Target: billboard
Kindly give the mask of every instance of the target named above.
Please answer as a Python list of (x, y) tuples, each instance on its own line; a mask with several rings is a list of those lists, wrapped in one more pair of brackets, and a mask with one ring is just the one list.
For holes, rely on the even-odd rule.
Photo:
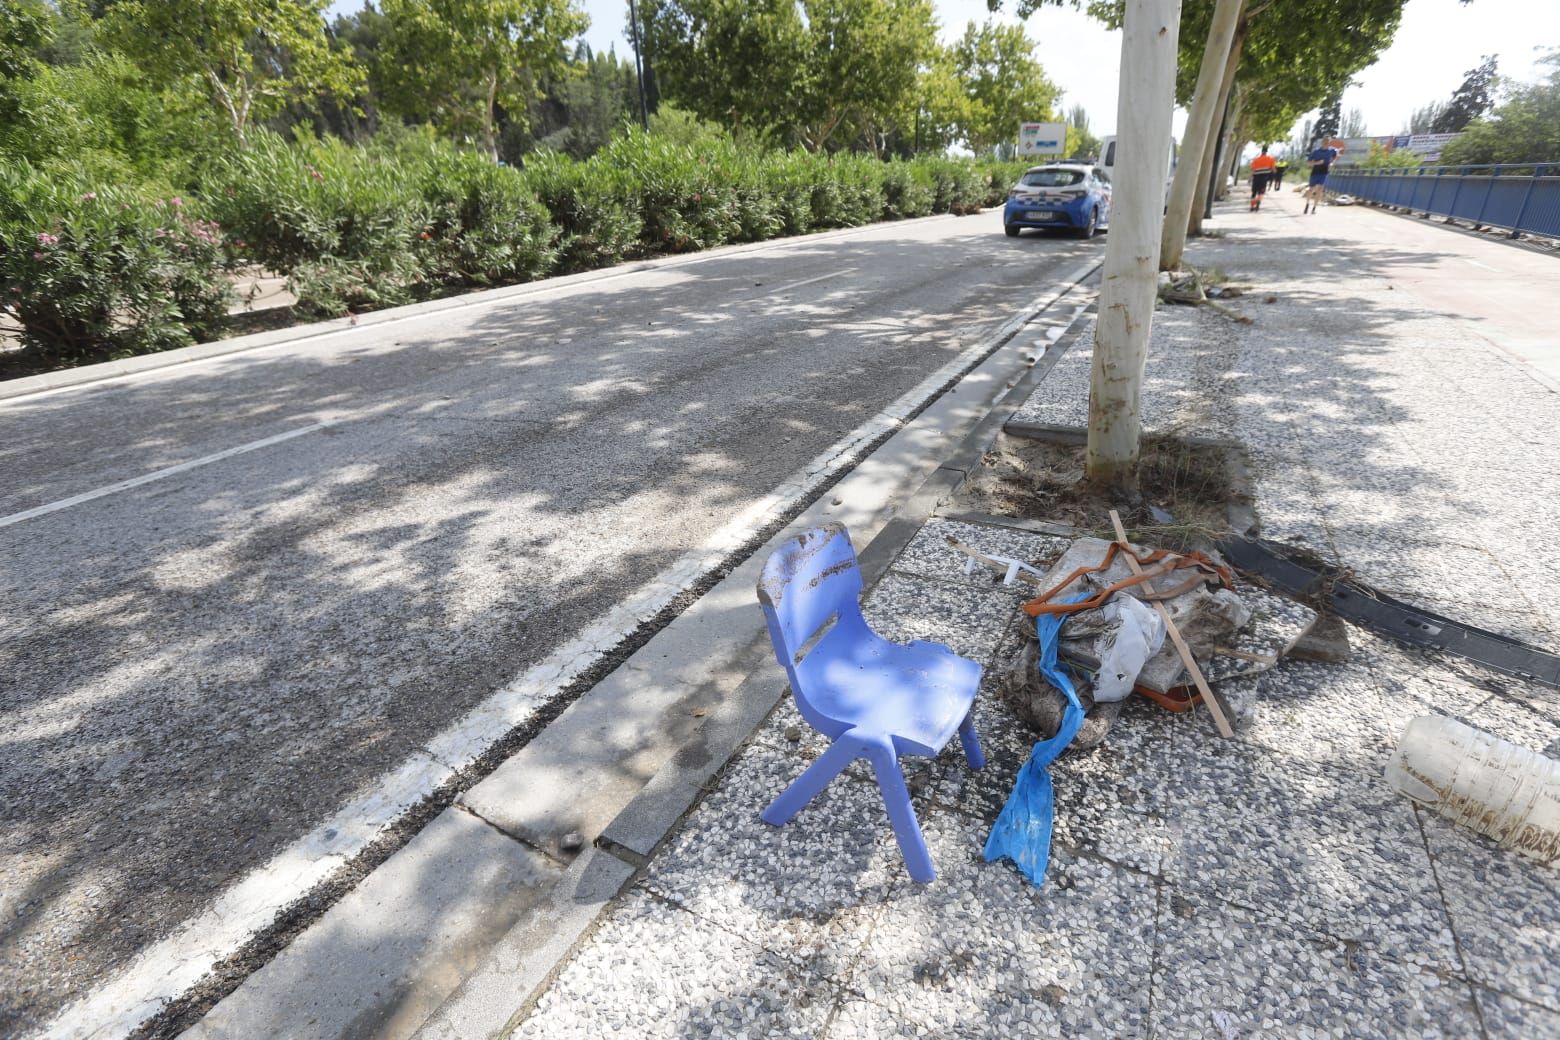
[(1059, 156), (1065, 151), (1066, 127), (1063, 123), (1024, 122), (1020, 124), (1017, 151), (1018, 155), (1042, 155)]
[(1374, 137), (1350, 138), (1345, 139), (1347, 147), (1335, 165), (1344, 166), (1357, 164), (1366, 160), (1369, 156), (1372, 144), (1379, 145), (1384, 152), (1403, 151), (1413, 153), (1426, 163), (1438, 160), (1445, 145), (1460, 135), (1455, 133), (1398, 135)]
[(1438, 160), (1445, 145), (1460, 135), (1456, 133), (1441, 133), (1437, 134), (1419, 134), (1411, 135), (1405, 145), (1399, 145), (1420, 156), (1424, 161), (1431, 162)]

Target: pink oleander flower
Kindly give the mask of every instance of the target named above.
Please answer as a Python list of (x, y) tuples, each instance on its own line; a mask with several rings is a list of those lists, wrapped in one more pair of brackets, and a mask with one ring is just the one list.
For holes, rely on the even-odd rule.
[(44, 253), (35, 251), (32, 255), (32, 258), (36, 261), (41, 261), (47, 258)]
[(183, 203), (182, 197), (174, 196), (169, 199), (169, 204), (175, 207), (182, 207)]
[(89, 191), (80, 196), (82, 201), (88, 201), (97, 199), (97, 193)]
[(59, 238), (53, 234), (45, 233), (40, 233), (35, 237), (38, 243), (44, 245), (53, 245), (58, 244)]

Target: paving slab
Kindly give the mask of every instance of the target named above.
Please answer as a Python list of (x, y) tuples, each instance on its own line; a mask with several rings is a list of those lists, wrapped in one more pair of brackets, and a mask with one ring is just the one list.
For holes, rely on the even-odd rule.
[(1238, 906), (1214, 906), (1198, 898), (1195, 884), (1178, 884), (1164, 888), (1154, 969), (1151, 1036), (1167, 1037), (1258, 1038), (1273, 1036), (1363, 1038), (1406, 1036), (1455, 1040), (1482, 1035), (1470, 987), (1464, 982), (1446, 980), (1434, 973), (1385, 959), (1373, 951), (1330, 937), (1298, 930), (1286, 922)]
[(643, 884), (650, 891), (684, 909), (754, 943), (817, 976), (842, 982), (893, 882), (904, 872), (877, 788), (869, 781), (840, 777), (784, 827), (775, 828), (759, 820), (759, 813), (807, 764), (794, 752), (755, 743), (738, 758), (721, 782), (645, 872)]
[(939, 872), (934, 885), (896, 884), (850, 977), (850, 988), (890, 1008), (896, 1015), (946, 1035), (1073, 1037), (1079, 1035), (1132, 1036), (1146, 1033), (1157, 891), (1153, 878), (1059, 851), (1054, 858), (1050, 883), (1037, 890), (1007, 864), (987, 865), (979, 854), (988, 827), (982, 822), (959, 813), (933, 812), (922, 824)]
[(1192, 879), (1212, 898), (1251, 907), (1300, 928), (1371, 946), (1406, 962), (1439, 970), (1454, 970), (1458, 964), (1452, 933), (1412, 806), (1376, 776), (1288, 758), (1240, 741), (1213, 742), (1182, 730), (1168, 746), (1156, 749), (1152, 806), (1167, 822), (1172, 849), (1164, 864), (1165, 876)]
[(821, 1035), (836, 995), (831, 989), (766, 949), (637, 888), (563, 971), (537, 1004), (535, 1011), (512, 1035), (517, 1040), (592, 1040), (617, 1035), (640, 1038), (773, 1037), (811, 1037)]
[[(986, 565), (976, 562), (972, 569), (965, 564), (972, 559), (949, 545), (946, 539), (952, 536), (968, 547), (989, 555), (1023, 561), (1043, 574), (1071, 544), (1071, 539), (988, 525), (933, 518), (923, 525), (894, 563), (896, 572), (984, 588), (1000, 585), (1002, 576)], [(1036, 585), (1019, 581), (1012, 590), (1032, 597), (1040, 591)]]
[(564, 870), (560, 865), (515, 842), (463, 810), (447, 809), (285, 950), (220, 1003), (184, 1035), (191, 1040), (246, 1040), (261, 1035), (301, 1040), (409, 1034), (443, 1002), (493, 943), (536, 906)]
[(1492, 1040), (1557, 1040), (1560, 1036), (1560, 1013), (1551, 1009), (1531, 1004), (1505, 994), (1475, 986), (1475, 995), (1487, 1036)]
[(1555, 928), (1554, 907), (1560, 887), (1560, 872), (1499, 848), (1490, 840), (1456, 826), (1423, 809), (1417, 810), (1470, 980), (1560, 1014), (1560, 977), (1554, 969), (1560, 962), (1560, 928)]

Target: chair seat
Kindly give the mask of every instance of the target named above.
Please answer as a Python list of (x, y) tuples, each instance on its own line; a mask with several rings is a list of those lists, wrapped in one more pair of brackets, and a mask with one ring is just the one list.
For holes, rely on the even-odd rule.
[(853, 728), (890, 735), (899, 751), (928, 756), (936, 755), (949, 741), (971, 709), (981, 677), (981, 666), (938, 645), (925, 643), (897, 644), (873, 634), (835, 632), (821, 640), (798, 666), (796, 677), (807, 693), (808, 721), (831, 739)]

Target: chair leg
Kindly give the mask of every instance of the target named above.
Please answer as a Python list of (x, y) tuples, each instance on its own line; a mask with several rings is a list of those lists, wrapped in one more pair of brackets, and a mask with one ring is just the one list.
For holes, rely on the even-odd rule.
[(974, 726), (973, 709), (966, 716), (959, 728), (959, 735), (961, 743), (968, 765), (975, 770), (983, 769), (986, 761)]
[(834, 777), (860, 755), (862, 748), (858, 740), (846, 735), (835, 740), (823, 754), (781, 793), (761, 814), (761, 820), (773, 826), (783, 826), (823, 790)]
[(867, 753), (873, 766), (888, 815), (909, 874), (914, 881), (925, 884), (935, 880), (936, 873), (912, 806), (908, 789), (896, 754), (891, 745), (870, 747)]

